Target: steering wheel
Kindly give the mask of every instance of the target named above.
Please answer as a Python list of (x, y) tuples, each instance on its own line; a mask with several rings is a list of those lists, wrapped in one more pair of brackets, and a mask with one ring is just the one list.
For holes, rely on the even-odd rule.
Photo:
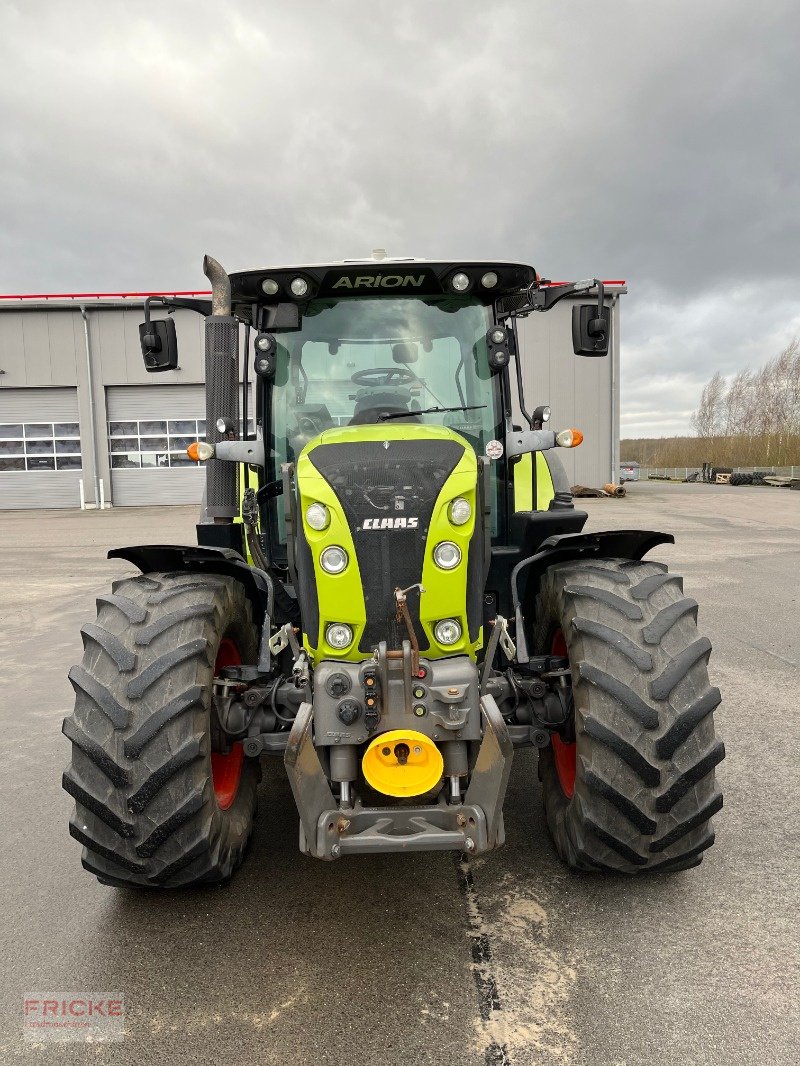
[(351, 377), (351, 381), (355, 384), (362, 386), (384, 387), (406, 385), (418, 380), (413, 372), (403, 367), (393, 367), (391, 368), (379, 368), (367, 369), (354, 373)]

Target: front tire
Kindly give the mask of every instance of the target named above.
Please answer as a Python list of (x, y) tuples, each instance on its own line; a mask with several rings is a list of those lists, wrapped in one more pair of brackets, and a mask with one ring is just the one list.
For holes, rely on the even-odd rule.
[(682, 580), (659, 563), (600, 560), (556, 565), (543, 575), (536, 611), (534, 646), (539, 654), (569, 654), (574, 715), (540, 754), (539, 765), (547, 823), (558, 853), (573, 868), (634, 874), (651, 870), (679, 870), (699, 865), (704, 851), (715, 841), (709, 818), (722, 808), (722, 797), (715, 784), (714, 768), (724, 757), (724, 745), (715, 739), (713, 713), (722, 697), (709, 683), (707, 665), (711, 644), (696, 633), (697, 602), (683, 596)]
[(240, 744), (226, 745), (212, 709), (212, 683), (215, 672), (238, 661), (253, 662), (257, 657), (257, 634), (243, 587), (231, 578), (190, 573), (154, 573), (115, 581), (111, 594), (99, 597), (97, 622), (83, 626), (84, 661), (68, 673), (76, 695), (75, 712), (63, 722), (63, 731), (72, 744), (72, 761), (63, 777), (63, 787), (77, 802), (69, 833), (83, 845), (82, 865), (105, 884), (171, 887), (226, 880), (241, 862), (253, 825), (259, 769), (256, 761), (245, 758)]

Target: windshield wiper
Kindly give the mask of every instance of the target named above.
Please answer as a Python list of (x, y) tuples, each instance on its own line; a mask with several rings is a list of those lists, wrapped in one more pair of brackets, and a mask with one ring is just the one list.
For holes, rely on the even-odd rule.
[(438, 413), (464, 411), (468, 411), (480, 409), (485, 409), (488, 405), (482, 405), (456, 406), (440, 406), (414, 411), (398, 412), (379, 416), (379, 421), (385, 421), (407, 417), (411, 415), (418, 415), (432, 413)]

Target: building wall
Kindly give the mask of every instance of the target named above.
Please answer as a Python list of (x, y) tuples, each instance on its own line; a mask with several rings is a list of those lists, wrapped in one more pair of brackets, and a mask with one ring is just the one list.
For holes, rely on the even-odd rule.
[[(154, 375), (145, 372), (140, 350), (138, 328), (143, 318), (142, 301), (127, 300), (123, 303), (86, 303), (93, 374), (94, 421), (90, 409), (84, 321), (76, 302), (0, 306), (0, 398), (6, 389), (10, 398), (28, 389), (36, 404), (45, 394), (42, 390), (76, 387), (83, 471), (70, 471), (74, 488), (50, 492), (51, 505), (71, 506), (78, 479), (83, 480), (87, 501), (93, 502), (101, 480), (106, 501), (115, 502), (109, 443), (109, 397), (119, 397), (123, 386), (133, 397), (139, 419), (168, 417), (170, 404), (163, 399), (169, 385), (196, 386), (203, 383), (204, 323), (202, 317), (186, 309), (175, 312), (181, 365), (176, 370)], [(601, 485), (613, 477), (618, 464), (619, 299), (611, 295), (613, 310), (612, 358), (590, 359), (575, 357), (571, 345), (571, 301), (566, 299), (545, 314), (534, 314), (518, 324), (527, 408), (548, 402), (552, 409), (552, 427), (576, 426), (586, 434), (581, 448), (560, 452), (572, 484)], [(0, 507), (27, 505), (13, 501), (43, 499), (35, 474), (0, 474)], [(202, 476), (195, 470), (172, 472), (163, 478), (164, 503), (177, 498), (187, 499), (202, 492)], [(176, 391), (174, 418), (205, 416), (195, 388)], [(121, 502), (141, 499), (133, 470), (116, 479)], [(30, 479), (25, 491), (8, 492), (8, 485), (18, 485), (21, 476)], [(182, 413), (184, 398), (192, 396), (193, 414)], [(60, 483), (57, 471), (50, 476), (51, 489)], [(164, 312), (153, 309), (153, 318), (162, 317)], [(141, 388), (141, 402), (135, 402)]]
[(572, 485), (601, 486), (610, 480), (616, 482), (619, 463), (619, 297), (611, 296), (606, 300), (612, 307), (612, 341), (609, 356), (605, 358), (576, 357), (572, 349), (571, 317), (573, 304), (585, 302), (587, 297), (563, 300), (546, 313), (535, 313), (519, 322), (518, 330), (522, 359), (525, 400), (529, 413), (538, 405), (549, 404), (552, 412), (550, 425), (556, 430), (575, 426), (584, 433), (584, 443), (574, 450), (560, 449), (559, 454)]
[[(180, 351), (180, 368), (155, 375), (148, 374), (143, 365), (137, 329), (144, 316), (141, 302), (120, 306), (97, 306), (86, 302), (93, 377), (94, 435), (90, 407), (84, 321), (78, 305), (41, 305), (23, 308), (4, 308), (0, 314), (0, 399), (5, 390), (29, 389), (31, 397), (45, 399), (37, 390), (68, 386), (76, 387), (82, 448), (82, 477), (87, 500), (92, 503), (102, 487), (106, 501), (114, 502), (108, 443), (108, 390), (120, 386), (142, 387), (142, 418), (147, 417), (148, 389), (170, 385), (201, 385), (203, 381), (203, 318), (190, 310), (175, 311)], [(0, 493), (5, 488), (0, 506), (26, 506), (20, 499), (43, 499), (34, 475), (28, 475), (28, 491), (22, 492), (9, 489), (21, 476), (8, 474), (4, 479), (0, 470)], [(69, 506), (64, 499), (80, 500), (76, 492), (66, 495), (62, 492), (51, 492), (49, 498), (52, 506)], [(202, 479), (194, 470), (189, 482), (200, 487), (187, 490), (192, 499), (202, 493)], [(164, 478), (165, 502), (170, 499), (170, 475)], [(165, 312), (153, 309), (153, 318), (163, 317)], [(57, 474), (50, 478), (50, 490), (58, 480)], [(187, 482), (186, 474), (176, 476), (181, 483)], [(184, 500), (187, 494), (185, 487), (177, 498)], [(202, 405), (197, 417), (204, 416)]]

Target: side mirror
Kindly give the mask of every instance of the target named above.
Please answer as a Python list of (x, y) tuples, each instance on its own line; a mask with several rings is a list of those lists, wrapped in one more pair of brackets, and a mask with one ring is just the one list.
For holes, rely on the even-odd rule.
[(576, 355), (591, 357), (607, 356), (609, 350), (611, 323), (611, 308), (593, 303), (572, 306), (572, 319), (573, 348)]
[(177, 369), (178, 363), (178, 351), (175, 321), (172, 317), (161, 320), (150, 320), (148, 307), (146, 311), (146, 321), (139, 326), (140, 343), (145, 367), (148, 372), (159, 372)]

